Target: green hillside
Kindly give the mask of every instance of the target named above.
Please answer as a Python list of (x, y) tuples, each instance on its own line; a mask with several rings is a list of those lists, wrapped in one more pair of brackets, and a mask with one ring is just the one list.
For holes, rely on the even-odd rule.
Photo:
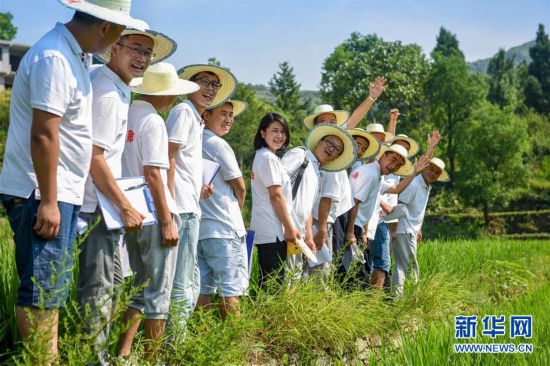
[[(517, 65), (525, 61), (528, 63), (532, 60), (529, 55), (529, 48), (533, 46), (535, 41), (531, 41), (515, 47), (513, 47), (506, 51), (507, 58), (513, 58), (516, 65)], [(486, 73), (488, 65), (491, 58), (483, 59), (467, 63), (472, 71)]]

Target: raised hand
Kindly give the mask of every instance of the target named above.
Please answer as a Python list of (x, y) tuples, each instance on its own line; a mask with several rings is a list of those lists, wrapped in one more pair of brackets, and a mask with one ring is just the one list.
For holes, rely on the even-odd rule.
[(428, 134), (428, 138), (427, 140), (428, 146), (435, 147), (438, 143), (440, 139), (440, 135), (439, 131), (435, 129), (435, 130), (432, 131), (432, 134)]
[(417, 175), (423, 171), (430, 163), (430, 157), (426, 155), (423, 155), (419, 158), (418, 158), (414, 164), (414, 170), (416, 175)]
[(370, 88), (369, 95), (372, 99), (376, 99), (384, 92), (387, 87), (387, 80), (383, 77), (380, 76), (375, 79), (375, 82), (370, 84)]
[(394, 108), (390, 110), (390, 121), (397, 121), (399, 114), (400, 116), (399, 109), (395, 108)]

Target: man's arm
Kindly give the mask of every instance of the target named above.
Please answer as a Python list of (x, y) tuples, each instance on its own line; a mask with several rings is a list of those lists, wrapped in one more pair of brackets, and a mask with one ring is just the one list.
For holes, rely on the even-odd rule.
[(61, 122), (61, 117), (38, 109), (33, 109), (33, 118), (31, 130), (31, 156), (41, 198), (37, 211), (37, 217), (34, 229), (38, 235), (47, 239), (52, 239), (58, 235), (60, 222), (60, 214), (57, 199), (57, 167), (60, 150), (59, 141), (59, 126)]
[(167, 178), (167, 183), (169, 190), (172, 195), (173, 198), (175, 198), (175, 184), (174, 182), (175, 178), (176, 156), (177, 152), (180, 148), (180, 144), (169, 142), (169, 153), (168, 151), (169, 157), (169, 163), (170, 165)]
[(315, 244), (313, 240), (313, 231), (312, 227), (313, 223), (313, 217), (310, 215), (305, 224), (305, 239), (304, 241), (307, 246), (315, 253), (317, 249)]
[(414, 171), (404, 179), (397, 184), (387, 189), (382, 193), (395, 194), (399, 194), (411, 183), (413, 179), (425, 169), (429, 164), (429, 158), (427, 155), (423, 155), (414, 163)]
[(238, 201), (240, 209), (242, 210), (243, 208), (246, 195), (246, 188), (244, 180), (242, 176), (237, 178), (227, 181), (231, 187)]
[(326, 240), (327, 232), (327, 222), (331, 207), (332, 199), (328, 197), (322, 197), (320, 200), (318, 210), (318, 219), (317, 228), (318, 230), (313, 239), (317, 249), (321, 249), (323, 245)]
[(161, 229), (162, 241), (162, 245), (166, 247), (176, 246), (178, 242), (178, 232), (172, 220), (172, 217), (167, 205), (162, 177), (160, 172), (160, 168), (152, 166), (144, 166), (144, 175), (152, 196), (153, 198), (155, 209), (157, 213)]
[(382, 94), (386, 87), (386, 79), (383, 77), (377, 77), (374, 83), (370, 85), (369, 96), (355, 109), (346, 123), (349, 130), (355, 128), (366, 115), (378, 97)]
[(440, 134), (438, 130), (434, 130), (433, 129), (432, 134), (428, 134), (427, 142), (428, 144), (428, 149), (425, 155), (430, 159), (433, 157), (433, 154), (438, 143), (440, 139)]
[(355, 243), (356, 239), (354, 234), (354, 230), (355, 222), (359, 208), (360, 203), (362, 202), (357, 199), (355, 199), (355, 203), (354, 207), (350, 210), (348, 217), (348, 222), (346, 236), (346, 242), (351, 242)]
[(394, 135), (396, 134), (396, 130), (397, 122), (399, 114), (399, 110), (396, 108), (390, 110), (390, 117), (387, 129), (385, 130), (388, 132)]
[(118, 185), (113, 175), (104, 158), (104, 149), (93, 144), (92, 157), (90, 168), (90, 174), (97, 188), (107, 197), (110, 202), (114, 203), (118, 209), (123, 221), (126, 230), (131, 231), (140, 230), (145, 216), (133, 208), (133, 207)]

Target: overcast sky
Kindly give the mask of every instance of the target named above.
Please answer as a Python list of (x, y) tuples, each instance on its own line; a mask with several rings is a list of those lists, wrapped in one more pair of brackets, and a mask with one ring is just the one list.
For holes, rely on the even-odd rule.
[[(164, 33), (175, 39), (179, 48), (168, 61), (179, 67), (189, 64), (206, 62), (209, 57), (215, 57), (234, 72), (239, 80), (256, 84), (266, 84), (277, 69), (280, 62), (289, 60), (303, 89), (318, 89), (323, 60), (355, 30), (363, 34), (375, 33), (385, 40), (419, 44), (427, 54), (433, 49), (439, 28), (443, 26), (456, 34), (467, 60), (472, 61), (494, 55), (499, 48), (509, 48), (534, 39), (538, 24), (543, 23), (548, 31), (550, 24), (550, 0), (332, 0), (133, 0), (132, 15), (147, 21), (153, 29)], [(55, 0), (0, 0), (0, 11), (13, 13), (18, 31), (15, 42), (32, 45), (58, 21), (66, 22), (73, 13)]]

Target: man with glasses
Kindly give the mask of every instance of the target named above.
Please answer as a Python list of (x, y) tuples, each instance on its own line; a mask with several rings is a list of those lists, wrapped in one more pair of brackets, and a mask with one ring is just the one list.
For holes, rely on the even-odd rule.
[(166, 122), (168, 134), (170, 170), (168, 176), (168, 186), (175, 199), (178, 213), (183, 223), (179, 232), (180, 241), (178, 247), (176, 270), (172, 292), (172, 301), (176, 307), (178, 317), (175, 322), (183, 325), (190, 314), (194, 309), (200, 292), (200, 278), (197, 254), (197, 247), (199, 235), (199, 224), (201, 213), (199, 198), (207, 199), (213, 192), (213, 186), (202, 184), (202, 139), (204, 126), (202, 116), (207, 107), (213, 107), (223, 104), (236, 90), (237, 82), (235, 78), (228, 70), (212, 65), (191, 65), (183, 68), (178, 72), (181, 79), (193, 81), (200, 86), (199, 90), (188, 95), (188, 99), (178, 104), (171, 110)]
[[(166, 36), (153, 32), (144, 32), (130, 29), (123, 32), (121, 38), (106, 52), (99, 56), (108, 63), (94, 69), (90, 74), (94, 96), (92, 106), (92, 156), (89, 176), (85, 188), (84, 200), (79, 216), (90, 226), (99, 220), (80, 247), (79, 262), (79, 273), (77, 281), (77, 299), (84, 318), (87, 322), (85, 331), (95, 335), (97, 358), (96, 362), (105, 363), (106, 345), (110, 324), (111, 313), (116, 302), (116, 294), (124, 280), (122, 270), (119, 243), (125, 229), (128, 232), (140, 230), (144, 216), (136, 210), (128, 200), (116, 182), (121, 176), (123, 151), (127, 134), (128, 111), (131, 98), (129, 83), (134, 78), (140, 77), (151, 63), (154, 49), (160, 46), (160, 38), (169, 40)], [(108, 230), (102, 217), (95, 190), (101, 191), (118, 209), (124, 224), (124, 228), (112, 230)], [(164, 49), (161, 59), (168, 54)]]

